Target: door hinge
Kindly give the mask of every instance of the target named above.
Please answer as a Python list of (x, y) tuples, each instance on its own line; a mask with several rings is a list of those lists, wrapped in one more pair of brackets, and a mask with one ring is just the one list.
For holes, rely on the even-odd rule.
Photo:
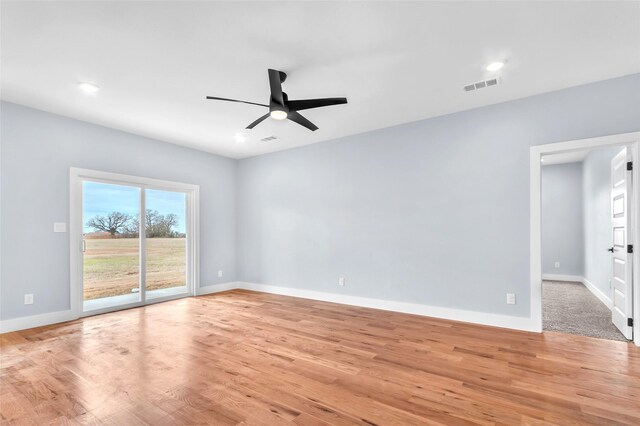
[(633, 164), (630, 160), (628, 163), (627, 161), (627, 171), (632, 171), (633, 169)]
[(633, 318), (628, 318), (627, 323), (627, 324), (629, 327), (633, 327)]
[(627, 245), (627, 253), (633, 253), (633, 245)]

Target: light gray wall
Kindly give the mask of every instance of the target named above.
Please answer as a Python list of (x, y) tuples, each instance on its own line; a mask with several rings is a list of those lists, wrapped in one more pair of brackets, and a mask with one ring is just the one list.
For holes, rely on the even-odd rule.
[[(572, 163), (544, 166), (541, 173), (542, 185), (542, 274), (556, 274), (584, 276), (583, 187), (583, 176), (582, 163)], [(555, 268), (555, 262), (560, 262), (560, 268)]]
[[(238, 252), (239, 278), (243, 281), (528, 317), (530, 308), (529, 263), (529, 146), (640, 130), (640, 74), (629, 76), (348, 137), (306, 147), (242, 160), (238, 170)], [(505, 305), (506, 292), (517, 293), (517, 305)], [(337, 286), (339, 276), (346, 277), (346, 287)], [(470, 95), (489, 96), (481, 92)]]
[(585, 264), (584, 277), (606, 295), (611, 297), (610, 281), (612, 273), (611, 255), (605, 250), (612, 245), (610, 184), (611, 176), (610, 167), (612, 158), (619, 152), (621, 148), (603, 148), (592, 151), (583, 162), (584, 219), (584, 252)]
[[(229, 159), (2, 102), (1, 133), (1, 227), (0, 319), (69, 309), (69, 234), (53, 234), (52, 222), (69, 220), (68, 169), (72, 166), (199, 184), (201, 189), (201, 284), (206, 285), (238, 280), (521, 316), (529, 316), (529, 146), (538, 144), (640, 130), (640, 74), (371, 132), (237, 162)], [(505, 305), (505, 292), (516, 292), (518, 304)], [(24, 306), (22, 296), (35, 292), (36, 304)], [(337, 287), (338, 276), (346, 277), (346, 287)], [(216, 277), (218, 268), (226, 271), (223, 280)]]
[[(236, 259), (235, 236), (235, 213), (236, 161), (91, 124), (3, 102), (1, 106), (1, 245), (2, 263), (0, 291), (1, 318), (5, 319), (69, 309), (69, 234), (53, 233), (53, 222), (69, 222), (69, 166), (163, 179), (200, 185), (201, 245), (201, 284), (206, 285), (235, 280)], [(23, 293), (34, 293), (35, 304), (23, 305)], [(224, 270), (225, 278), (217, 278), (218, 269)]]

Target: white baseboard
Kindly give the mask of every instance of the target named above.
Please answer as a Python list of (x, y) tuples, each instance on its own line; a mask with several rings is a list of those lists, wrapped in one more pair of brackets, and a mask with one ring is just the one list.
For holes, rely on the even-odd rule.
[(425, 316), (492, 326), (528, 331), (536, 331), (532, 321), (529, 317), (521, 317), (496, 314), (426, 305), (353, 296), (276, 286), (243, 282), (239, 282), (239, 288), (268, 293), (350, 305)]
[[(242, 289), (309, 299), (363, 307), (418, 315), (498, 327), (529, 331), (536, 331), (532, 321), (529, 317), (520, 317), (465, 310), (386, 300), (292, 288), (261, 284), (242, 282), (229, 282), (220, 284), (200, 287), (195, 291), (197, 296), (216, 293), (236, 289)], [(69, 310), (0, 321), (0, 332), (4, 333), (77, 319), (73, 312)]]
[(582, 278), (581, 281), (585, 286), (588, 289), (604, 304), (611, 310), (613, 306), (612, 300), (603, 292), (593, 284), (585, 278)]
[(604, 293), (588, 280), (582, 276), (572, 275), (544, 274), (542, 276), (542, 280), (557, 281), (561, 281), (580, 282), (594, 295), (604, 304), (610, 309), (612, 309), (612, 300)]
[(60, 311), (35, 315), (8, 319), (0, 321), (0, 333), (4, 333), (37, 327), (59, 323), (73, 320), (78, 318), (76, 314), (71, 310), (66, 310), (64, 311)]
[[(74, 320), (80, 318), (71, 309), (65, 311), (61, 311), (21, 317), (3, 320), (0, 321), (0, 333), (4, 333), (48, 325)], [(238, 282), (229, 282), (210, 286), (199, 287), (196, 292), (197, 295), (210, 294), (238, 288)]]
[(239, 288), (239, 282), (228, 282), (226, 283), (218, 284), (200, 287), (196, 289), (196, 296), (216, 293), (235, 289)]
[(542, 278), (543, 280), (554, 281), (561, 281), (578, 282), (582, 282), (583, 278), (582, 276), (576, 275), (551, 274), (542, 274)]

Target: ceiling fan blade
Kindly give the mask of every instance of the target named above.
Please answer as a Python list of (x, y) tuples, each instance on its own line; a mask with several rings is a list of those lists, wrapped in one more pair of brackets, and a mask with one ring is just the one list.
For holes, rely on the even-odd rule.
[(289, 111), (288, 115), (287, 116), (288, 119), (297, 123), (303, 126), (312, 131), (314, 131), (318, 129), (319, 128), (307, 119), (295, 111)]
[(247, 126), (246, 129), (253, 129), (256, 125), (260, 123), (270, 116), (270, 113), (267, 113), (256, 120)]
[(279, 104), (279, 105), (284, 106), (284, 102), (281, 84), (282, 83), (281, 78), (281, 74), (279, 71), (272, 69), (268, 69), (269, 80), (272, 100)]
[(260, 106), (266, 107), (270, 107), (268, 105), (239, 100), (217, 97), (207, 96), (206, 99), (215, 100), (229, 101), (232, 102), (242, 103)]
[(287, 102), (287, 106), (292, 110), (297, 111), (328, 106), (343, 104), (347, 104), (347, 99), (343, 97), (339, 98), (332, 98), (314, 99), (296, 100), (292, 100)]

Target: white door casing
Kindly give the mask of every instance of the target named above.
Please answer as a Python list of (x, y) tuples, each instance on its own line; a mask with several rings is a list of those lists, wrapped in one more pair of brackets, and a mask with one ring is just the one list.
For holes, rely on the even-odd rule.
[[(607, 147), (617, 146), (621, 148), (626, 146), (637, 169), (640, 162), (640, 131), (608, 135), (584, 139), (555, 142), (530, 147), (530, 251), (530, 330), (536, 332), (542, 332), (542, 267), (541, 244), (541, 161), (547, 155), (565, 153)], [(640, 173), (632, 173), (627, 177), (634, 182), (627, 189), (634, 207), (631, 212), (631, 222), (633, 226), (627, 231), (630, 241), (640, 241), (640, 219), (637, 214), (640, 210)], [(631, 283), (634, 287), (633, 294), (633, 306), (640, 307), (640, 268), (633, 268), (633, 279)], [(633, 328), (633, 336), (635, 345), (640, 347), (640, 321), (634, 321)], [(640, 250), (636, 249), (632, 255), (635, 264), (640, 266)]]
[(631, 170), (627, 170), (627, 165), (630, 160), (628, 150), (625, 146), (611, 161), (611, 193), (612, 247), (610, 248), (612, 260), (612, 321), (627, 339), (632, 340), (633, 326), (628, 322), (633, 316), (632, 308), (633, 304), (633, 276), (632, 261), (633, 257), (631, 248), (633, 243), (629, 237), (632, 235), (631, 230), (632, 206), (631, 200), (632, 188)]

